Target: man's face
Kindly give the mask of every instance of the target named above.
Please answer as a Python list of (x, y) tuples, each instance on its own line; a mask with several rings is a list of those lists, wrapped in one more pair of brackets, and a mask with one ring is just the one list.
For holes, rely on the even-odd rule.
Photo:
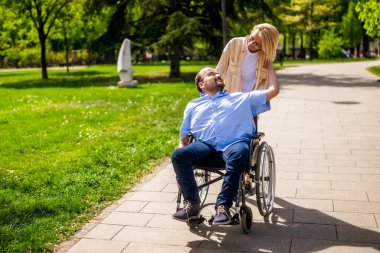
[(224, 84), (220, 74), (216, 71), (214, 69), (208, 68), (210, 69), (206, 69), (202, 78), (201, 81), (203, 83), (203, 87), (200, 88), (203, 88), (206, 92), (212, 92), (223, 91), (225, 85)]
[(259, 36), (259, 32), (257, 31), (255, 31), (249, 36), (248, 41), (248, 49), (251, 53), (255, 53), (261, 50), (262, 48), (262, 42)]

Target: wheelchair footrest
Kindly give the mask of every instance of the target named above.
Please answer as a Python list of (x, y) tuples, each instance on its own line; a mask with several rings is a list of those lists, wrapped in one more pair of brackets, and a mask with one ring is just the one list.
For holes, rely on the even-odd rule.
[[(239, 225), (240, 223), (239, 215), (238, 214), (234, 214), (232, 218), (231, 217), (231, 222), (228, 224), (225, 225)], [(208, 221), (209, 225), (213, 225), (214, 216), (212, 216)]]
[(188, 220), (187, 223), (189, 226), (195, 226), (201, 224), (205, 221), (207, 220), (205, 219), (201, 214), (199, 218), (191, 219)]

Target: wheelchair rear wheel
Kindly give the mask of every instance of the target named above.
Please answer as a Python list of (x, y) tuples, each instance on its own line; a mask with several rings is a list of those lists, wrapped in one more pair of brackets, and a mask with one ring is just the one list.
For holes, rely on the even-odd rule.
[(275, 196), (275, 186), (276, 182), (275, 165), (275, 160), (273, 150), (266, 142), (262, 142), (259, 149), (258, 159), (258, 163), (256, 167), (255, 179), (256, 181), (256, 194), (257, 204), (259, 211), (262, 216), (267, 216), (272, 212), (274, 204)]
[[(205, 183), (209, 182), (210, 180), (210, 172), (200, 169), (195, 169), (194, 172), (196, 182), (198, 187)], [(208, 185), (201, 188), (198, 188), (200, 200), (201, 202), (200, 204), (202, 207), (207, 197), (208, 192), (209, 188), (209, 185)]]

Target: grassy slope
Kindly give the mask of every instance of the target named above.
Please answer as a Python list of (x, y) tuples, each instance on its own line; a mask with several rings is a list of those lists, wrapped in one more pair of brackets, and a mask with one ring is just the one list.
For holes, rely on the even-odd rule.
[[(143, 175), (147, 173), (163, 158), (169, 156), (177, 144), (179, 126), (184, 108), (189, 99), (198, 96), (192, 82), (171, 81), (159, 83), (153, 78), (154, 84), (141, 84), (135, 89), (119, 89), (113, 86), (117, 80), (114, 66), (97, 66), (86, 69), (72, 71), (68, 77), (63, 71), (49, 71), (51, 79), (45, 82), (39, 79), (40, 71), (25, 71), (0, 73), (0, 196), (0, 252), (7, 251), (51, 251), (56, 243), (66, 238), (79, 228), (81, 224), (132, 187)], [(168, 66), (136, 66), (135, 70), (137, 77), (144, 78), (167, 74)], [(185, 66), (185, 72), (197, 71), (201, 66)]]
[(376, 66), (372, 67), (368, 68), (368, 69), (371, 73), (375, 75), (380, 76), (380, 66)]

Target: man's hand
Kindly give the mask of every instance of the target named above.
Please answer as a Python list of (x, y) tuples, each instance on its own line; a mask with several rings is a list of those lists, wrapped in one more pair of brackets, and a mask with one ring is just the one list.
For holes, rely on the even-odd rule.
[(267, 90), (266, 100), (269, 101), (273, 98), (279, 94), (279, 87), (276, 75), (274, 69), (273, 63), (268, 61), (268, 76), (269, 74), (268, 80), (269, 86)]
[(187, 136), (179, 142), (179, 148), (182, 148), (188, 145), (189, 143), (189, 136)]

